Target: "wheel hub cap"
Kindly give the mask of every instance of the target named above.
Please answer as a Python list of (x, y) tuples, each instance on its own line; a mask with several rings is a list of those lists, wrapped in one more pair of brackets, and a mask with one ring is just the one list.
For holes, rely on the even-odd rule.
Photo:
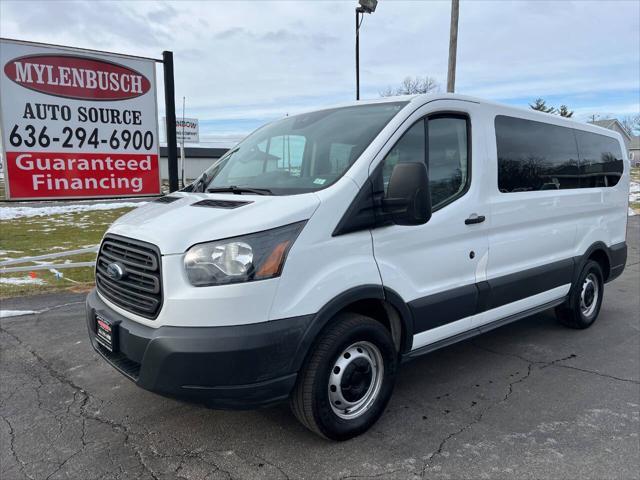
[(329, 377), (328, 392), (329, 399), (333, 412), (340, 417), (346, 419), (352, 419), (358, 417), (368, 410), (375, 401), (381, 388), (384, 374), (384, 366), (381, 352), (376, 346), (368, 342), (357, 342), (345, 349), (336, 360), (333, 366)]
[(599, 285), (597, 277), (593, 273), (589, 273), (585, 279), (582, 286), (580, 298), (580, 305), (581, 313), (586, 317), (590, 317), (595, 311), (598, 303)]

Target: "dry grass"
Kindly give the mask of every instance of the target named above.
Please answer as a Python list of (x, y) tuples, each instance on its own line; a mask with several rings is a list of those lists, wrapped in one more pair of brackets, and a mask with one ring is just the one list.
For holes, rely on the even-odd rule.
[[(94, 211), (4, 220), (0, 229), (0, 260), (5, 260), (78, 249), (98, 244), (110, 223), (131, 209), (125, 208), (102, 211)], [(93, 285), (94, 279), (93, 269), (89, 267), (58, 269), (63, 277), (56, 276), (55, 272), (46, 270), (0, 274), (0, 298), (4, 298), (23, 295), (68, 290), (87, 290)], [(92, 261), (96, 258), (94, 253), (85, 254), (47, 260), (42, 262), (59, 264)]]

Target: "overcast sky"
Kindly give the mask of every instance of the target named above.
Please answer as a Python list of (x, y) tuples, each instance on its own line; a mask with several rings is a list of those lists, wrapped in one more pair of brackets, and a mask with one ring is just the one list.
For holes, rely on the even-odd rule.
[[(0, 1), (0, 35), (4, 37), (77, 46), (160, 58), (163, 50), (174, 51), (176, 92), (180, 105), (182, 96), (187, 96), (187, 115), (201, 119), (201, 131), (208, 136), (245, 133), (271, 119), (325, 105), (353, 100), (354, 96), (354, 1), (306, 1), (96, 2), (36, 2)], [(461, 1), (457, 89), (461, 93), (522, 106), (542, 96), (552, 105), (567, 104), (581, 121), (591, 114), (619, 116), (640, 112), (640, 1)], [(376, 13), (365, 17), (361, 32), (361, 85), (363, 98), (375, 98), (386, 86), (399, 84), (406, 75), (434, 76), (444, 90), (446, 86), (450, 1), (380, 1)]]

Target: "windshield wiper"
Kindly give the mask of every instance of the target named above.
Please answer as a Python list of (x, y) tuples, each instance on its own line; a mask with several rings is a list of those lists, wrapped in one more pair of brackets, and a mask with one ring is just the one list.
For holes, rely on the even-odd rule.
[(241, 195), (243, 193), (252, 193), (260, 195), (273, 195), (272, 191), (268, 189), (258, 188), (248, 188), (235, 186), (231, 186), (223, 187), (217, 187), (209, 188), (205, 191), (208, 193), (232, 193), (237, 195)]

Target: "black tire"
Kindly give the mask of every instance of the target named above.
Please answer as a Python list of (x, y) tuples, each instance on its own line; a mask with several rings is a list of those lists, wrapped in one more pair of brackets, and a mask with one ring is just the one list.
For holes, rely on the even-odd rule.
[[(389, 331), (380, 323), (366, 316), (350, 313), (345, 313), (339, 315), (323, 332), (314, 346), (301, 370), (290, 400), (291, 409), (300, 422), (313, 432), (328, 439), (340, 441), (349, 439), (365, 432), (377, 421), (384, 411), (393, 391), (398, 362), (398, 355)], [(372, 393), (368, 405), (354, 418), (342, 418), (336, 413), (329, 397), (329, 389), (335, 393), (335, 388), (329, 384), (336, 362), (352, 357), (342, 354), (355, 345), (373, 345), (381, 355), (383, 372), (377, 367), (368, 367), (370, 371), (379, 372), (380, 383), (377, 395)], [(368, 389), (364, 394), (363, 398), (370, 394)], [(355, 354), (351, 363), (356, 364)], [(341, 384), (340, 395), (344, 391)], [(344, 368), (345, 376), (348, 369)], [(372, 380), (369, 385), (376, 383)]]
[[(596, 321), (602, 304), (604, 293), (604, 285), (602, 269), (596, 261), (589, 260), (584, 266), (574, 285), (572, 287), (568, 298), (566, 302), (556, 308), (556, 315), (560, 323), (570, 328), (579, 329), (584, 329), (589, 327)], [(580, 301), (585, 294), (588, 301), (589, 297), (588, 291), (583, 292), (583, 287), (589, 279), (595, 286), (595, 298), (590, 302), (585, 303), (589, 308), (585, 310), (585, 304)]]

